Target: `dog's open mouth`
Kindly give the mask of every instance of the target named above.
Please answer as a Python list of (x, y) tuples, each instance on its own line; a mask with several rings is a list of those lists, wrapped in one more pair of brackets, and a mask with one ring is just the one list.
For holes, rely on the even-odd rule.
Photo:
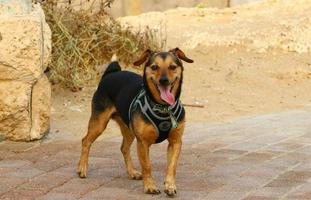
[(175, 97), (172, 93), (172, 90), (176, 81), (175, 79), (171, 84), (167, 85), (158, 85), (156, 84), (158, 91), (159, 89), (160, 96), (162, 100), (170, 105), (173, 105), (175, 102)]
[(171, 92), (171, 85), (165, 86), (158, 85), (158, 88), (160, 92), (160, 95), (161, 99), (170, 105), (173, 105), (175, 102), (175, 98), (173, 94)]

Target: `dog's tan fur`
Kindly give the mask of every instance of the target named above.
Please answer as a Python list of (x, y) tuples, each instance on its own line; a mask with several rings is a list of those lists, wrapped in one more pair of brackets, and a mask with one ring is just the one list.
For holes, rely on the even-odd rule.
[[(145, 73), (145, 74), (147, 78), (147, 82), (153, 96), (157, 102), (164, 103), (160, 96), (155, 84), (159, 84), (158, 80), (159, 80), (162, 74), (166, 74), (170, 82), (173, 82), (176, 78), (176, 83), (175, 83), (173, 88), (172, 89), (172, 94), (175, 96), (180, 83), (182, 68), (177, 66), (177, 65), (174, 61), (171, 56), (167, 56), (164, 61), (161, 57), (156, 57), (155, 56), (154, 61), (151, 65), (151, 66), (155, 65), (159, 67), (159, 69), (157, 70), (153, 70), (149, 67), (146, 68)], [(173, 69), (169, 69), (170, 67), (171, 66), (176, 66), (176, 69), (172, 70)]]

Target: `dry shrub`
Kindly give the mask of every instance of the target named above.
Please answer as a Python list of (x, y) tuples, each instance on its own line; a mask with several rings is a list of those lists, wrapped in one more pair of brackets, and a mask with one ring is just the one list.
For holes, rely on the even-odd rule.
[(128, 30), (122, 29), (120, 25), (102, 9), (94, 13), (84, 10), (74, 10), (69, 6), (57, 6), (55, 2), (50, 0), (42, 3), (46, 16), (46, 20), (52, 31), (52, 61), (49, 67), (50, 73), (50, 80), (54, 83), (58, 83), (70, 88), (74, 91), (81, 88), (86, 85), (92, 84), (98, 77), (97, 66), (107, 63), (110, 59), (115, 52), (122, 63), (128, 64), (144, 50), (148, 48), (155, 49), (161, 48), (154, 35), (151, 31), (135, 34)]

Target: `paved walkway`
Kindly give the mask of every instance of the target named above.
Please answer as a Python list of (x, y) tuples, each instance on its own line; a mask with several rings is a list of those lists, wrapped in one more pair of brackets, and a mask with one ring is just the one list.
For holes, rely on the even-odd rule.
[[(188, 126), (184, 139), (184, 145), (178, 169), (177, 178), (178, 196), (174, 199), (235, 200), (270, 200), (274, 199), (293, 200), (311, 199), (311, 111), (293, 111), (240, 119), (231, 122), (212, 124), (192, 124)], [(121, 138), (116, 137), (96, 142), (91, 150), (89, 175), (87, 179), (79, 179), (75, 173), (80, 150), (80, 142), (68, 140), (58, 141), (49, 141), (30, 143), (18, 143), (4, 142), (0, 143), (0, 199), (48, 199), (55, 200), (62, 199), (66, 200), (77, 199), (126, 200), (137, 199), (165, 199), (165, 193), (155, 196), (142, 194), (142, 181), (128, 180), (119, 147)], [(162, 191), (166, 161), (165, 155), (166, 143), (151, 147), (154, 177)], [(137, 165), (136, 152), (133, 157)]]

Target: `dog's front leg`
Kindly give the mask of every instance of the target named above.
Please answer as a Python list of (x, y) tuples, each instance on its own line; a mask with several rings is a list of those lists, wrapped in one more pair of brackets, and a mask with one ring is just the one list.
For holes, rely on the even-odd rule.
[(148, 144), (142, 141), (137, 141), (137, 149), (138, 155), (142, 169), (143, 182), (144, 186), (144, 192), (148, 194), (159, 194), (160, 192), (160, 191), (157, 187), (152, 177), (151, 170), (151, 166), (149, 156), (149, 152), (150, 144)]
[(167, 151), (167, 172), (165, 182), (164, 181), (165, 187), (165, 192), (168, 196), (173, 197), (177, 192), (177, 190), (175, 180), (177, 163), (181, 149), (182, 143), (182, 136), (184, 128), (184, 123), (183, 123), (179, 125), (179, 127), (171, 132), (168, 139), (169, 143)]

